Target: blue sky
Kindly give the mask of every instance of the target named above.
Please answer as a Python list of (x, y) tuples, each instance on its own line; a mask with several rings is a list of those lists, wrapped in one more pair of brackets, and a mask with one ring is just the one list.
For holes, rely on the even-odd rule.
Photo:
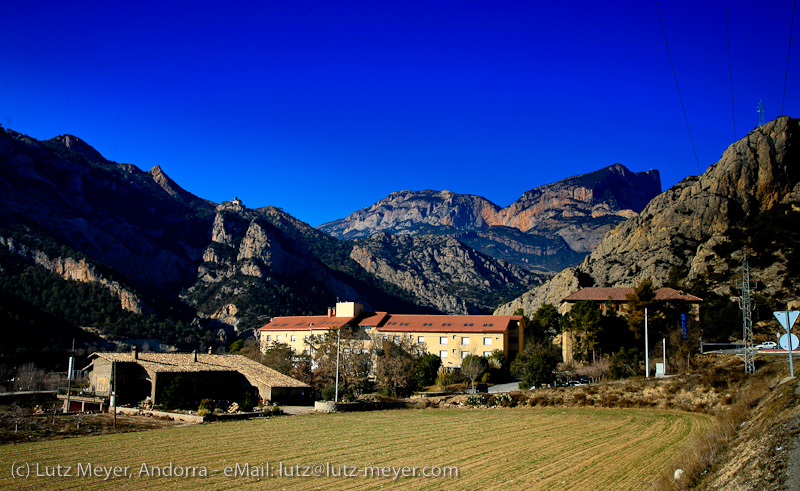
[[(5, 2), (0, 22), (0, 125), (42, 140), (69, 133), (86, 140), (107, 158), (148, 170), (156, 164), (188, 191), (216, 202), (240, 197), (249, 207), (274, 205), (315, 226), (342, 217), (399, 190), (444, 189), (483, 196), (504, 207), (532, 188), (619, 162), (636, 171), (659, 168), (664, 189), (699, 171), (679, 100), (654, 1), (621, 2), (350, 1), (218, 2), (29, 2)], [(732, 114), (724, 1), (660, 1), (659, 6), (702, 170), (718, 160), (728, 145), (757, 126), (756, 104), (763, 99), (768, 120), (784, 113), (798, 118), (800, 75), (800, 27), (795, 25), (788, 89), (783, 103), (793, 0), (762, 2), (728, 1), (735, 123)]]

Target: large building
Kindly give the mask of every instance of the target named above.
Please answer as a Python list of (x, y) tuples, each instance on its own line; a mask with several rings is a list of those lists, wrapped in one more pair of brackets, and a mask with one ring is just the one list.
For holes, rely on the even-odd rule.
[(162, 390), (176, 379), (180, 381), (182, 391), (198, 400), (205, 398), (216, 399), (239, 400), (246, 391), (265, 400), (285, 404), (308, 403), (311, 399), (310, 386), (243, 356), (189, 353), (139, 353), (134, 348), (134, 352), (122, 353), (100, 352), (91, 355), (90, 376), (91, 392), (108, 397), (113, 389), (116, 393), (118, 404), (134, 404), (148, 398), (152, 404), (159, 404)]
[(285, 343), (296, 353), (309, 352), (309, 336), (326, 335), (331, 329), (347, 328), (362, 341), (360, 349), (372, 350), (375, 343), (384, 340), (397, 340), (401, 337), (409, 337), (426, 351), (440, 357), (444, 368), (459, 368), (463, 358), (470, 354), (488, 356), (493, 350), (500, 350), (512, 361), (524, 345), (523, 331), (524, 323), (522, 316), (464, 315), (426, 315), (392, 314), (385, 312), (364, 312), (362, 305), (352, 302), (343, 302), (328, 310), (327, 315), (311, 316), (276, 317), (269, 323), (259, 329), (262, 350), (275, 343)]
[[(563, 315), (570, 311), (575, 304), (584, 301), (590, 301), (599, 305), (604, 314), (606, 310), (609, 306), (619, 315), (625, 315), (625, 308), (628, 296), (635, 293), (635, 289), (631, 287), (591, 287), (582, 289), (573, 292), (562, 300), (560, 312)], [(681, 316), (681, 323), (685, 329), (689, 319), (699, 322), (699, 306), (703, 299), (679, 290), (664, 287), (655, 290), (655, 302), (662, 303), (671, 303), (678, 306)], [(561, 345), (563, 360), (568, 363), (574, 360), (573, 353), (574, 338), (572, 334), (566, 332), (559, 335), (556, 341)]]

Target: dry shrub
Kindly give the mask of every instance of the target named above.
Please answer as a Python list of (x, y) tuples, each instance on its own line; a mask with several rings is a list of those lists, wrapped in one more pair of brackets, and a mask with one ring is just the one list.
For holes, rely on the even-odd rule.
[(582, 392), (576, 392), (573, 396), (575, 403), (582, 405), (586, 405), (586, 394)]
[[(737, 392), (738, 396), (734, 398), (729, 394), (722, 400), (733, 401), (732, 405), (718, 412), (717, 417), (708, 433), (693, 440), (673, 465), (664, 470), (652, 488), (656, 490), (671, 490), (684, 489), (697, 485), (704, 471), (711, 468), (717, 461), (720, 454), (735, 437), (737, 428), (749, 418), (751, 411), (769, 391), (769, 380), (775, 377), (771, 370), (763, 370), (745, 380)], [(706, 401), (696, 398), (694, 411), (702, 412), (706, 410)], [(674, 469), (681, 469), (685, 472), (679, 482), (674, 479)], [(727, 376), (731, 374), (715, 370), (717, 376)], [(733, 365), (729, 363), (722, 368), (728, 368)], [(744, 377), (731, 377), (740, 380)]]
[(532, 406), (543, 405), (544, 399), (541, 395), (534, 395), (528, 400), (527, 405)]

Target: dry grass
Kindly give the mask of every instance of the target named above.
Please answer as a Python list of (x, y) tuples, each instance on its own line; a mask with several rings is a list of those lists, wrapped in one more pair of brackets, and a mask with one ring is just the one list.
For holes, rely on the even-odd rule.
[[(144, 432), (31, 443), (0, 447), (0, 488), (7, 489), (222, 489), (439, 489), (642, 489), (651, 484), (695, 436), (707, 432), (712, 420), (706, 416), (662, 411), (583, 409), (534, 409), (523, 407), (512, 409), (411, 410), (315, 415), (201, 425)], [(352, 466), (457, 466), (460, 476), (440, 479), (409, 478), (287, 478), (225, 477), (221, 472), (227, 465), (264, 462), (309, 465), (319, 462)], [(40, 467), (86, 463), (109, 466), (131, 466), (135, 475), (143, 462), (154, 465), (205, 466), (212, 472), (208, 478), (157, 478), (137, 477), (126, 479), (43, 477), (15, 480), (10, 477), (9, 470), (13, 461), (39, 463)]]

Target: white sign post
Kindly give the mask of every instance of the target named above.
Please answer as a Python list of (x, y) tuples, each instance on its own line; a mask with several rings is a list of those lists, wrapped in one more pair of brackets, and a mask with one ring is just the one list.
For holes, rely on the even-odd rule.
[(775, 311), (774, 314), (777, 319), (787, 332), (786, 341), (789, 357), (790, 371), (790, 377), (794, 377), (793, 362), (792, 358), (793, 338), (792, 327), (800, 314), (800, 311)]

